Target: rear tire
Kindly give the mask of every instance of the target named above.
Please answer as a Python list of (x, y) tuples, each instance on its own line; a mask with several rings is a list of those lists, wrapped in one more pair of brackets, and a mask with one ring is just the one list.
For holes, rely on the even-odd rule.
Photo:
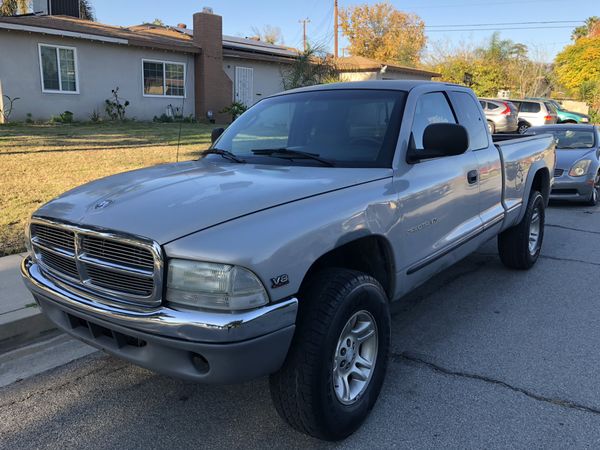
[(527, 123), (523, 122), (519, 122), (517, 130), (518, 134), (523, 134), (527, 131), (530, 126)]
[[(377, 400), (386, 373), (390, 338), (390, 316), (387, 296), (380, 284), (374, 278), (359, 272), (343, 269), (326, 269), (315, 276), (301, 295), (301, 305), (297, 327), (290, 351), (282, 368), (270, 377), (271, 396), (278, 414), (290, 425), (298, 431), (318, 438), (332, 441), (344, 439), (351, 434), (362, 424)], [(362, 336), (359, 331), (369, 323), (373, 323), (370, 329), (365, 328)], [(345, 383), (338, 383), (343, 378)]]
[(504, 265), (510, 268), (522, 270), (530, 269), (536, 262), (540, 253), (544, 235), (545, 213), (545, 207), (546, 203), (541, 193), (537, 191), (532, 191), (530, 195), (525, 214), (520, 223), (502, 232), (498, 237), (498, 247), (500, 259)]
[(495, 124), (493, 122), (489, 121), (487, 121), (488, 131), (489, 129), (490, 134), (495, 134), (496, 130), (495, 129)]

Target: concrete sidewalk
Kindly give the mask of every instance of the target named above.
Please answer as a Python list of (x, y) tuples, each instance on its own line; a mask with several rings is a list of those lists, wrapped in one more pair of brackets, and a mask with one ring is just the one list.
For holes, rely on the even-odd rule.
[(41, 313), (31, 294), (25, 287), (21, 279), (20, 270), (21, 261), (27, 255), (23, 253), (0, 258), (0, 352), (19, 345), (55, 329), (54, 325)]

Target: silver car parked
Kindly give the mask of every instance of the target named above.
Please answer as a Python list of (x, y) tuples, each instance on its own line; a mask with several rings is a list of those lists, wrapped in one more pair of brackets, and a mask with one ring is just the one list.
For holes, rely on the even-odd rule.
[(488, 129), (491, 134), (498, 133), (513, 133), (517, 132), (518, 126), (518, 110), (516, 106), (510, 102), (505, 100), (481, 98), (479, 100), (486, 117)]
[(595, 125), (561, 124), (552, 126), (534, 127), (528, 130), (526, 134), (541, 134), (552, 133), (556, 141), (556, 167), (554, 173), (555, 182), (551, 191), (551, 199), (557, 199), (575, 201), (582, 201), (592, 206), (598, 205), (600, 190), (600, 129)]
[(518, 131), (521, 135), (526, 132), (528, 128), (535, 126), (549, 125), (558, 123), (558, 115), (556, 109), (549, 101), (527, 100), (510, 100), (518, 109)]

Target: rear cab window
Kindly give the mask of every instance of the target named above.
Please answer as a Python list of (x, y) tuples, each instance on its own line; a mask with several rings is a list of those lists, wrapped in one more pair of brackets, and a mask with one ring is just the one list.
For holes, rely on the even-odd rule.
[(478, 150), (486, 148), (489, 146), (488, 132), (486, 123), (482, 116), (475, 100), (469, 93), (458, 91), (452, 91), (450, 95), (452, 103), (458, 116), (458, 123), (464, 126), (467, 130), (469, 137), (469, 150)]

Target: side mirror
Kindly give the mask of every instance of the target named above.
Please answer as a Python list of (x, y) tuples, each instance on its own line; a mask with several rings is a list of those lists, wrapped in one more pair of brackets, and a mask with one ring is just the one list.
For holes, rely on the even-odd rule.
[(224, 128), (214, 128), (211, 133), (211, 143), (213, 143), (222, 135), (225, 130)]
[(469, 140), (468, 133), (465, 127), (459, 124), (443, 123), (435, 123), (427, 126), (424, 131), (423, 138), (423, 150), (408, 149), (408, 162), (415, 162), (420, 160), (447, 156), (451, 156), (463, 154), (469, 147)]

